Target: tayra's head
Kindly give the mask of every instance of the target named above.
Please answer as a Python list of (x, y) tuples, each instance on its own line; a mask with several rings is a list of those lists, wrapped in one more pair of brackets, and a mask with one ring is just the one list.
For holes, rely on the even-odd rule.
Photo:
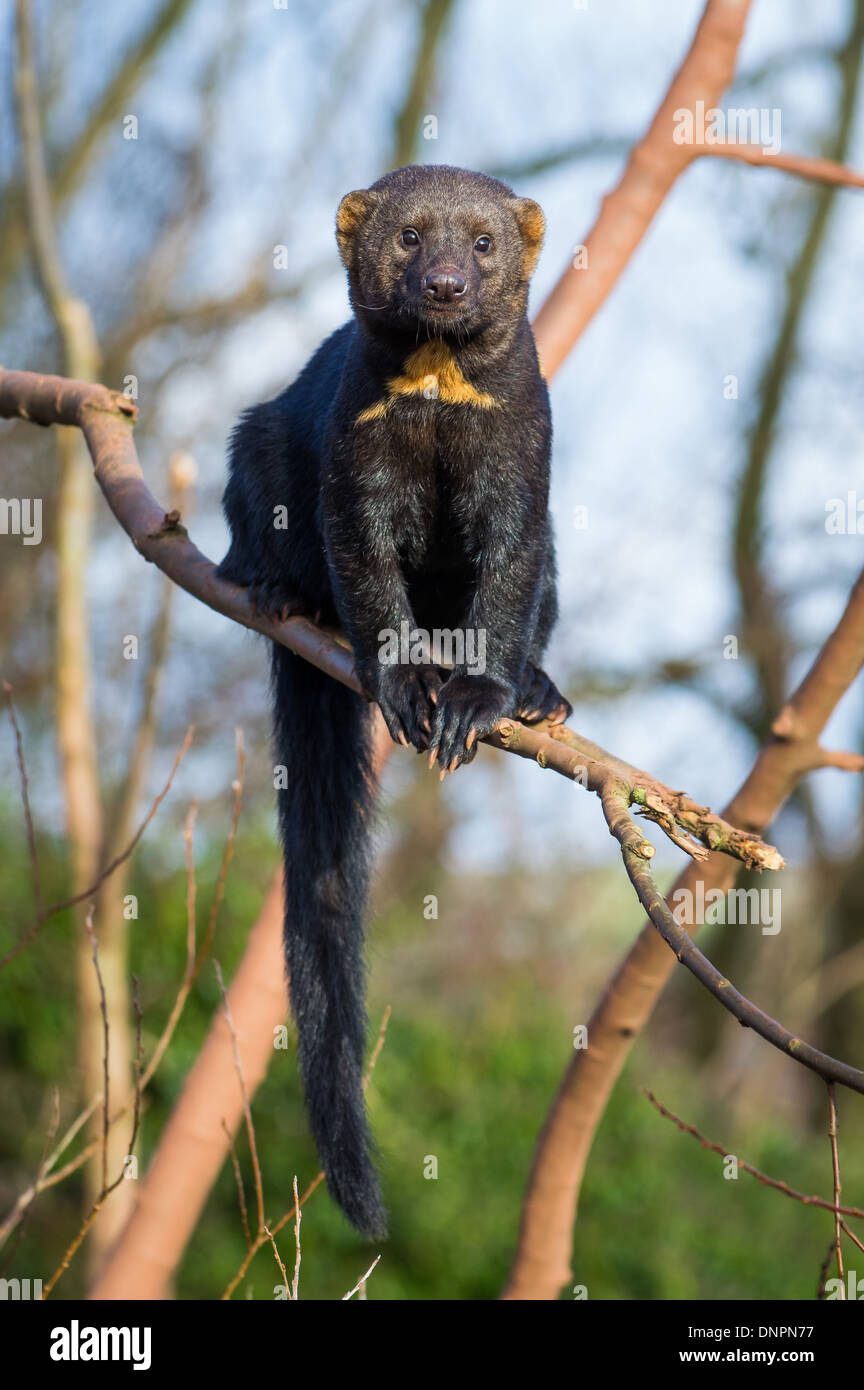
[(538, 203), (515, 195), (507, 185), (486, 175), (448, 166), (411, 166), (392, 171), (365, 190), (349, 192), (339, 204), (336, 223), (340, 252), (348, 272), (352, 304), (358, 317), (375, 333), (403, 330), (414, 336), (447, 337), (460, 342), (489, 327), (515, 322), (525, 312), (528, 284), (542, 244), (545, 222)]

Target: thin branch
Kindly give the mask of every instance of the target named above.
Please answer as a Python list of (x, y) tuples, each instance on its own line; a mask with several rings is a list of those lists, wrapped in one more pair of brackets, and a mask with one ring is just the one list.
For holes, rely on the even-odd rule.
[(4, 969), (30, 942), (49, 918), (62, 911), (92, 898), (106, 879), (131, 855), (168, 792), (181, 763), (194, 735), (194, 728), (190, 727), (178, 752), (168, 778), (162, 790), (156, 797), (150, 809), (126, 849), (113, 860), (100, 874), (93, 884), (79, 893), (49, 906), (30, 926), (16, 945), (9, 950), (0, 960), (0, 970)]
[[(52, 1112), (36, 1177), (29, 1190), (29, 1198), (22, 1204), (16, 1237), (0, 1268), (0, 1275), (4, 1274), (18, 1249), (36, 1198), (40, 1189), (40, 1184), (47, 1171), (50, 1149), (59, 1126), (60, 1114), (59, 1091), (55, 1085), (52, 1094)], [(4, 1243), (6, 1234), (0, 1240), (0, 1244)]]
[(230, 1154), (234, 1171), (242, 1224), (247, 1250), (251, 1250), (252, 1244), (252, 1238), (248, 1220), (248, 1212), (241, 1169), (234, 1139), (223, 1118), (222, 1124)]
[(295, 1173), (293, 1180), (294, 1203), (295, 1211), (295, 1267), (292, 1288), (292, 1298), (296, 1302), (299, 1296), (299, 1280), (301, 1261), (300, 1227), (302, 1215), (302, 1208), (298, 1193), (298, 1181)]
[[(124, 1162), (118, 1175), (110, 1184), (104, 1185), (91, 1207), (78, 1232), (66, 1250), (58, 1266), (43, 1288), (42, 1299), (47, 1299), (83, 1242), (108, 1198), (124, 1179), (126, 1175)], [(136, 1016), (137, 1039), (136, 1054), (136, 1077), (132, 1129), (128, 1150), (129, 1155), (133, 1154), (140, 1126), (142, 1027), (142, 1020), (137, 979), (133, 978), (133, 1000)], [(107, 1034), (107, 1010), (103, 1015)], [(107, 1052), (107, 1039), (106, 1035), (106, 1056)]]
[[(362, 1082), (364, 1094), (371, 1080), (375, 1067), (385, 1040), (387, 1026), (391, 1013), (391, 1005), (385, 1008), (376, 1043), (369, 1060)], [(253, 1244), (236, 1273), (222, 1294), (222, 1301), (229, 1301), (244, 1277), (255, 1255), (265, 1242), (259, 1232), (259, 1236)], [(303, 1206), (313, 1192), (324, 1182), (325, 1174), (323, 1168), (316, 1175), (300, 1199), (299, 1206)], [(272, 1229), (276, 1235), (297, 1213), (299, 1209), (295, 1188), (295, 1202), (293, 1207), (282, 1216)]]
[(644, 842), (629, 814), (625, 799), (615, 787), (601, 794), (601, 804), (610, 831), (620, 844), (625, 868), (642, 905), (652, 922), (676, 957), (740, 1023), (753, 1029), (757, 1034), (800, 1064), (814, 1071), (828, 1081), (836, 1081), (864, 1095), (864, 1071), (831, 1057), (795, 1035), (739, 992), (699, 950), (685, 929), (677, 923), (667, 903), (658, 890), (643, 850)]
[(701, 101), (706, 109), (716, 106), (733, 80), (737, 55), (750, 8), (750, 0), (707, 0), (696, 34), (645, 135), (633, 148), (625, 169), (614, 189), (604, 199), (598, 216), (583, 243), (585, 254), (566, 268), (541, 309), (534, 324), (544, 368), (549, 375), (561, 364), (620, 278), (674, 184), (698, 154), (697, 146), (674, 143), (675, 113), (681, 109), (694, 110)]
[[(613, 1088), (638, 1033), (647, 1021), (674, 968), (675, 962), (650, 918), (613, 974), (588, 1023), (588, 1047), (575, 1052), (566, 1069), (538, 1140), (523, 1207), (517, 1248), (504, 1299), (554, 1299), (570, 1277), (571, 1236), (582, 1179), (593, 1139)], [(788, 700), (748, 776), (723, 813), (729, 822), (760, 832), (771, 822), (797, 785), (803, 769), (812, 765), (812, 750), (837, 705), (858, 675), (864, 663), (864, 574), (862, 570), (840, 618), (795, 693)], [(734, 885), (738, 864), (723, 854), (713, 854), (707, 864), (690, 864), (673, 885), (673, 893), (726, 892)], [(689, 925), (692, 934), (701, 926), (701, 916)]]
[(103, 1030), (103, 1066), (101, 1168), (102, 1178), (101, 1189), (103, 1193), (107, 1187), (107, 1177), (110, 1101), (110, 1045), (107, 1004), (103, 979), (98, 956), (98, 943), (93, 926), (92, 907), (86, 915), (85, 927), (90, 940), (93, 964), (98, 986)]
[(864, 175), (838, 161), (809, 156), (765, 151), (760, 146), (729, 142), (723, 142), (713, 145), (696, 145), (696, 151), (700, 157), (722, 158), (744, 162), (752, 166), (778, 170), (792, 174), (803, 179), (836, 187), (864, 188)]
[(839, 1207), (842, 1188), (840, 1178), (838, 1138), (838, 1118), (836, 1100), (836, 1089), (833, 1083), (827, 1085), (829, 1113), (829, 1135), (831, 1148), (833, 1180), (835, 1226), (835, 1246), (838, 1277), (841, 1282), (841, 1297), (846, 1298), (842, 1282), (844, 1276), (841, 1235), (841, 1223)]
[(262, 1229), (271, 1246), (285, 1287), (288, 1300), (291, 1300), (292, 1296), (291, 1287), (286, 1269), (280, 1254), (273, 1233), (265, 1223)]
[[(152, 1079), (170, 1043), (188, 997), (206, 958), (212, 941), (228, 868), (231, 858), (241, 808), (245, 760), (241, 731), (237, 729), (237, 774), (232, 784), (234, 794), (232, 816), (205, 936), (196, 958), (194, 954), (194, 935), (187, 926), (187, 958), (181, 983), (166, 1024), (155, 1046), (149, 1062), (141, 1077), (140, 1092), (144, 1091)], [(0, 1227), (0, 1247), (4, 1243), (11, 1231), (22, 1219), (27, 1207), (40, 1192), (62, 1181), (80, 1168), (99, 1147), (99, 1140), (93, 1140), (74, 1158), (56, 1173), (52, 1169), (103, 1100), (101, 1091), (79, 1114), (48, 1159), (44, 1172), (31, 1186), (19, 1195)], [(127, 1114), (128, 1104), (123, 1104), (116, 1111), (109, 1121), (112, 1127)], [(138, 1100), (138, 1091), (132, 1099)]]
[(259, 1233), (266, 1230), (264, 1212), (263, 1183), (249, 1098), (239, 1048), (237, 1035), (219, 962), (214, 960), (214, 966), (223, 1002), (223, 1011), (230, 1031), (235, 1069), (241, 1092), (243, 1110), (252, 1162), (257, 1204)]
[[(864, 1210), (854, 1207), (843, 1207), (817, 1196), (804, 1194), (792, 1188), (784, 1181), (773, 1178), (736, 1156), (737, 1167), (754, 1177), (761, 1183), (806, 1206), (815, 1206), (842, 1215), (864, 1220)], [(645, 1089), (643, 1093), (660, 1115), (669, 1120), (682, 1132), (688, 1134), (695, 1139), (706, 1149), (726, 1158), (732, 1153), (730, 1147), (708, 1139), (695, 1127), (687, 1123), (659, 1102), (652, 1091)]]
[(347, 1301), (362, 1288), (364, 1288), (369, 1277), (381, 1259), (380, 1253), (372, 1263), (364, 1275), (360, 1278), (352, 1289), (344, 1295), (341, 1301)]

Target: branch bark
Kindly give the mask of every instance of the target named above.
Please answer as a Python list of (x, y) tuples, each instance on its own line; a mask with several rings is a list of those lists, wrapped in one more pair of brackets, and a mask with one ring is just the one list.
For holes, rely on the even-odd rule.
[[(645, 1025), (677, 962), (649, 920), (615, 973), (588, 1023), (588, 1048), (574, 1054), (559, 1087), (538, 1142), (524, 1205), (516, 1254), (504, 1297), (508, 1299), (554, 1299), (570, 1277), (571, 1236), (583, 1174), (596, 1129), (637, 1034)], [(772, 736), (762, 749), (749, 775), (723, 813), (727, 820), (757, 832), (767, 827), (789, 797), (803, 772), (818, 764), (820, 735), (834, 709), (864, 665), (864, 575), (863, 571), (837, 624), (802, 682), (776, 719)], [(727, 892), (735, 883), (737, 863), (717, 852), (704, 864), (690, 866), (676, 880), (674, 890)]]
[[(239, 1084), (230, 1093), (224, 1082), (226, 1066), (233, 1069), (232, 1039), (225, 1011), (220, 1006), (178, 1102), (160, 1138), (158, 1151), (138, 1189), (136, 1208), (118, 1246), (88, 1295), (95, 1300), (163, 1299), (208, 1194), (230, 1150), (230, 1138), (243, 1117), (243, 1097)], [(273, 1053), (274, 1029), (283, 1024), (287, 1013), (287, 991), (282, 968), (273, 969), (273, 962), (281, 960), (282, 895), (280, 874), (273, 883), (227, 994), (231, 1016), (239, 1020), (238, 1047), (248, 1092), (252, 1095), (263, 1078)]]

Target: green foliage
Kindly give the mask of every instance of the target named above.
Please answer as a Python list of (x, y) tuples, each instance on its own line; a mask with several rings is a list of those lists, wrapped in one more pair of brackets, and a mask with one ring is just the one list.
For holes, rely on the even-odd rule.
[[(370, 1299), (495, 1299), (505, 1281), (516, 1235), (520, 1201), (537, 1133), (572, 1048), (572, 1029), (618, 952), (613, 941), (598, 962), (594, 938), (573, 942), (558, 899), (541, 908), (524, 879), (458, 888), (438, 869), (442, 919), (427, 922), (413, 906), (389, 902), (372, 941), (371, 1033), (389, 1002), (394, 1009), (369, 1096), (391, 1218), (391, 1235), (369, 1285)], [(734, 1181), (724, 1180), (721, 1161), (656, 1114), (640, 1091), (644, 1084), (710, 1137), (741, 1144), (741, 1156), (806, 1192), (830, 1195), (828, 1136), (789, 1110), (742, 1122), (707, 1097), (682, 1048), (649, 1036), (641, 1040), (615, 1093), (592, 1150), (575, 1236), (572, 1284), (586, 1284), (590, 1299), (811, 1298), (831, 1234), (831, 1216), (768, 1190), (743, 1173)], [(66, 913), (52, 920), (6, 974), (0, 990), (0, 1035), (5, 1121), (0, 1138), (0, 1193), (5, 1210), (38, 1167), (55, 1083), (60, 1087), (64, 1126), (76, 1111), (73, 925)], [(140, 976), (147, 1055), (169, 1012), (185, 962), (185, 891), (179, 843), (166, 823), (159, 854), (146, 849), (133, 875), (141, 916), (130, 924), (131, 967)], [(306, 1127), (292, 1046), (275, 1057), (253, 1106), (268, 1220), (275, 1221), (290, 1207), (294, 1173), (304, 1189), (318, 1170)], [(217, 1299), (240, 1265), (245, 1250), (232, 1167), (224, 1165), (177, 1277), (175, 1293), (181, 1299)], [(303, 1211), (301, 1297), (334, 1300), (348, 1290), (380, 1251), (360, 1242), (320, 1187)], [(139, 1148), (145, 1167), (205, 1034), (219, 997), (211, 964), (207, 963), (186, 1009), (180, 1028), (148, 1094)], [(273, 869), (274, 851), (267, 831), (247, 828), (239, 843), (213, 950), (229, 980)], [(44, 1194), (34, 1207), (9, 1272), (38, 1277), (51, 1273), (81, 1219), (82, 1184), (76, 1175)], [(852, 1204), (864, 1197), (864, 1150), (857, 1106), (841, 1094), (843, 1193)], [(26, 875), (5, 873), (3, 950), (31, 919), (31, 888)], [(234, 1297), (271, 1299), (281, 1278), (269, 1246), (258, 1253)], [(597, 919), (614, 920), (608, 879), (564, 885), (590, 923), (593, 902), (603, 902)], [(216, 839), (198, 852), (199, 931), (205, 920), (222, 850)], [(47, 899), (62, 896), (64, 868), (52, 846), (41, 844)], [(504, 932), (505, 904), (518, 919), (523, 901), (535, 903), (530, 940)], [(80, 1253), (60, 1286), (67, 1299), (85, 1292), (85, 1262)], [(250, 1211), (255, 1203), (247, 1144), (242, 1134), (237, 1142)], [(290, 1272), (294, 1262), (293, 1222), (279, 1236), (280, 1253)], [(704, 1007), (696, 990), (687, 996), (691, 1007)], [(427, 1177), (430, 1158), (437, 1160), (437, 1177)], [(582, 962), (594, 970), (586, 987)]]

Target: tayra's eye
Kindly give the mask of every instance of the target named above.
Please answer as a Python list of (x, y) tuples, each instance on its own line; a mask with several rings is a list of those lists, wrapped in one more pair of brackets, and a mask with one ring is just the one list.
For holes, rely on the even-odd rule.
[(404, 247), (411, 249), (418, 247), (420, 244), (420, 237), (417, 231), (413, 227), (408, 227), (403, 230), (401, 234), (401, 242)]
[(475, 240), (474, 249), (477, 253), (483, 255), (488, 254), (492, 248), (492, 241), (491, 236), (484, 234)]

